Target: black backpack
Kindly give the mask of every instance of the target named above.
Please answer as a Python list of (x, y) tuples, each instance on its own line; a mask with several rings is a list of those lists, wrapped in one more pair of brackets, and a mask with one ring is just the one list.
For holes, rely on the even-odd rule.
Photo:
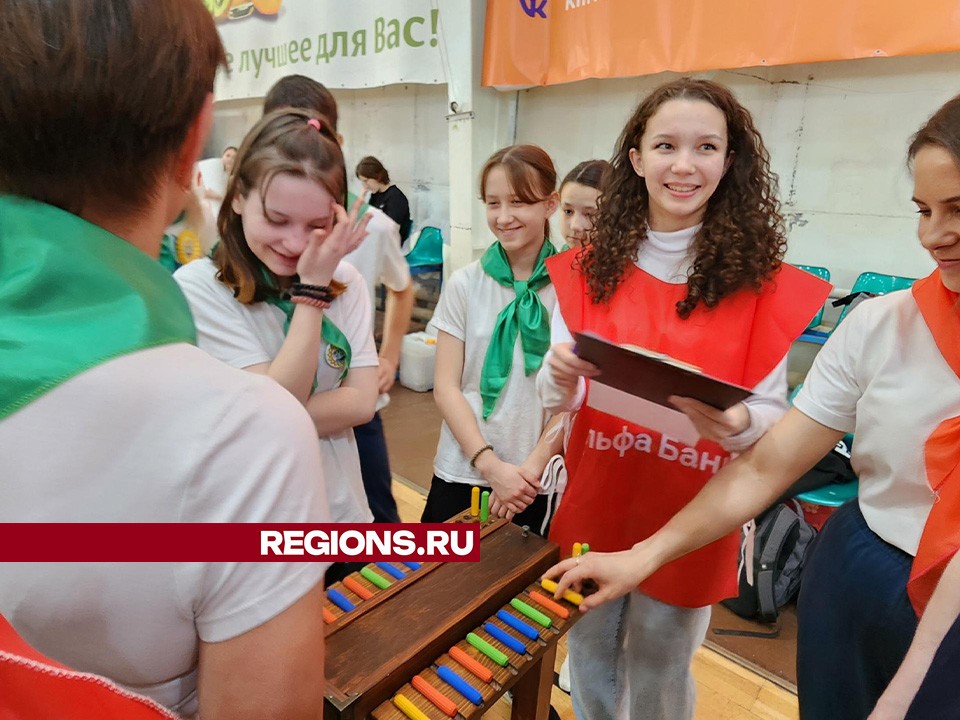
[[(799, 589), (804, 555), (817, 530), (804, 520), (802, 511), (797, 503), (778, 503), (758, 517), (755, 522), (746, 524), (743, 530), (739, 574), (739, 593), (737, 597), (722, 600), (722, 604), (740, 617), (774, 624), (781, 608), (795, 596)], [(752, 556), (746, 556), (752, 543)]]

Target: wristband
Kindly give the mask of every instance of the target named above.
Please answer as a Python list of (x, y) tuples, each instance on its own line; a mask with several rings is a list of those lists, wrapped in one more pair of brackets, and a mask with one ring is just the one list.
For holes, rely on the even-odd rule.
[(488, 450), (493, 451), (494, 449), (492, 445), (488, 444), (482, 447), (475, 452), (472, 457), (470, 461), (470, 466), (475, 468), (475, 464), (480, 455), (484, 452)]

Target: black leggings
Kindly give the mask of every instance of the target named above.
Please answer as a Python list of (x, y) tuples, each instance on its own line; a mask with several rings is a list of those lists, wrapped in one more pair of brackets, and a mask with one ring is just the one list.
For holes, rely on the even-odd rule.
[[(472, 485), (462, 483), (448, 482), (434, 475), (421, 520), (429, 523), (444, 522), (470, 508)], [(522, 512), (513, 518), (513, 523), (522, 526), (528, 526), (532, 532), (539, 534), (547, 508), (548, 495), (538, 495), (532, 503)]]

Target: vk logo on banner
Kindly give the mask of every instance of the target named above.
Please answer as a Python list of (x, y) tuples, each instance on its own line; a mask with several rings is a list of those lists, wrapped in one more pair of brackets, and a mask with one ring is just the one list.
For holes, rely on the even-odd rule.
[(528, 16), (532, 18), (539, 16), (545, 19), (547, 18), (544, 8), (546, 7), (548, 0), (523, 0), (519, 0), (521, 7)]

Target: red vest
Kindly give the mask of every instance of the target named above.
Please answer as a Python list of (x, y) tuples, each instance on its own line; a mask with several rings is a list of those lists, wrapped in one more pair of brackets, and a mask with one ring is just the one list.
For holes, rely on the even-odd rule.
[[(926, 441), (924, 451), (927, 479), (937, 498), (927, 519), (912, 567), (907, 589), (917, 615), (921, 616), (946, 566), (960, 547), (960, 416), (945, 419)], [(960, 377), (960, 311), (958, 295), (944, 287), (938, 268), (929, 276), (916, 282), (912, 290), (913, 296), (942, 356), (956, 374)]]
[[(786, 264), (758, 293), (746, 288), (722, 300), (714, 310), (699, 305), (685, 321), (677, 315), (676, 304), (686, 296), (686, 284), (668, 284), (631, 265), (609, 303), (593, 304), (584, 276), (572, 266), (574, 254), (567, 252), (547, 260), (563, 319), (571, 332), (591, 331), (617, 343), (642, 346), (697, 366), (713, 377), (752, 388), (774, 369), (829, 295), (830, 284)], [(685, 506), (731, 456), (717, 444), (703, 439), (691, 448), (652, 430), (590, 408), (585, 403), (576, 415), (566, 455), (568, 485), (550, 532), (550, 539), (559, 544), (564, 555), (570, 554), (573, 542), (588, 542), (592, 550), (608, 552), (625, 550), (654, 533)], [(733, 533), (663, 567), (640, 585), (641, 592), (667, 603), (687, 607), (704, 607), (737, 593), (736, 572), (740, 533)]]
[(104, 720), (176, 720), (176, 716), (150, 699), (125, 690), (101, 676), (75, 671), (46, 657), (27, 644), (4, 618), (0, 615), (0, 717), (4, 720), (29, 720), (35, 718), (54, 720), (73, 718), (98, 718)]

